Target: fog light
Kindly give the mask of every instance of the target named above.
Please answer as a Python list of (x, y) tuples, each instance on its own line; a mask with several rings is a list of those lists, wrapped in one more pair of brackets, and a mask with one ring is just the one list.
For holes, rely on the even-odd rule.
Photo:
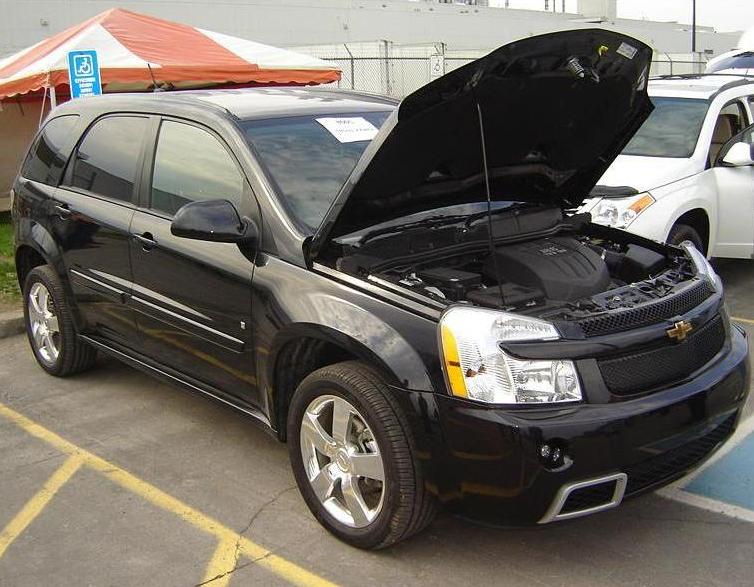
[(569, 464), (571, 460), (567, 458), (565, 448), (558, 443), (552, 442), (541, 444), (539, 448), (539, 456), (542, 463), (547, 469), (557, 469), (565, 465), (568, 460)]

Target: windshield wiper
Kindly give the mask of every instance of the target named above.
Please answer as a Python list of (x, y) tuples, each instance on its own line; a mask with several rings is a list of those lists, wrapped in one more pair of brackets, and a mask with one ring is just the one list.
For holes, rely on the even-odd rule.
[[(496, 215), (517, 210), (528, 207), (535, 207), (535, 204), (525, 202), (522, 202), (489, 211), (489, 215)], [(466, 216), (465, 226), (468, 227), (477, 220), (488, 217), (488, 212), (487, 210), (475, 213)]]
[(459, 222), (466, 219), (470, 215), (435, 215), (411, 222), (402, 224), (399, 224), (375, 230), (369, 232), (359, 239), (359, 243), (363, 244), (377, 237), (393, 233), (401, 232), (407, 229), (438, 226)]
[[(463, 221), (465, 226), (469, 227), (477, 220), (488, 217), (488, 210), (467, 214), (443, 215), (435, 215), (431, 216), (407, 223), (399, 224), (394, 225), (371, 231), (367, 233), (358, 240), (359, 244), (363, 244), (377, 237), (389, 234), (400, 232), (407, 229), (438, 226), (456, 223)], [(522, 209), (528, 207), (536, 207), (536, 204), (525, 202), (521, 202), (495, 209), (490, 212), (491, 215), (497, 215)]]

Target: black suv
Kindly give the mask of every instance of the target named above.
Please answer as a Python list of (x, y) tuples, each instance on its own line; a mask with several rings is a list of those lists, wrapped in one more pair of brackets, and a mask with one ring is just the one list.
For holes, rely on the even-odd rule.
[(668, 482), (698, 464), (732, 434), (748, 389), (747, 341), (726, 315), (720, 280), (694, 246), (671, 247), (591, 223), (589, 216), (570, 214), (653, 109), (645, 90), (652, 50), (634, 39), (608, 31), (588, 30), (540, 36), (508, 45), (433, 82), (401, 101), (330, 89), (263, 89), (105, 96), (72, 101), (54, 110), (34, 141), (13, 190), (18, 280), (23, 287), (29, 340), (40, 366), (52, 375), (67, 376), (92, 367), (98, 350), (234, 406), (257, 419), (289, 445), (294, 474), (307, 505), (325, 527), (347, 542), (365, 548), (385, 547), (428, 525), (438, 503), (464, 515), (504, 524), (548, 523), (616, 507), (622, 499)]

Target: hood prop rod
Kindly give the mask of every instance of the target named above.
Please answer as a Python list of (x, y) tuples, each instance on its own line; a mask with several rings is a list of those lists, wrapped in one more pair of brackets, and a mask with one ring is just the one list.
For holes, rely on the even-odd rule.
[(483, 165), (485, 180), (487, 208), (488, 238), (490, 254), (492, 258), (500, 296), (500, 310), (506, 306), (503, 290), (502, 277), (498, 264), (498, 260), (495, 251), (493, 235), (492, 230), (493, 226), (492, 217), (492, 203), (486, 147), (486, 142), (484, 130), (482, 110), (478, 100), (476, 104), (478, 115)]

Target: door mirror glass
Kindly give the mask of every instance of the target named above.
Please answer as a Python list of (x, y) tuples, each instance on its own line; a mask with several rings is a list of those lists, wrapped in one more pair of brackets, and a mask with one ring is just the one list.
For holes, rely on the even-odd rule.
[(723, 158), (723, 164), (729, 166), (748, 166), (754, 164), (754, 146), (744, 142), (738, 142), (733, 144)]
[(242, 219), (234, 205), (229, 200), (201, 200), (186, 204), (177, 211), (171, 224), (171, 233), (175, 236), (197, 240), (255, 245), (258, 238), (258, 230), (254, 222), (249, 219)]

